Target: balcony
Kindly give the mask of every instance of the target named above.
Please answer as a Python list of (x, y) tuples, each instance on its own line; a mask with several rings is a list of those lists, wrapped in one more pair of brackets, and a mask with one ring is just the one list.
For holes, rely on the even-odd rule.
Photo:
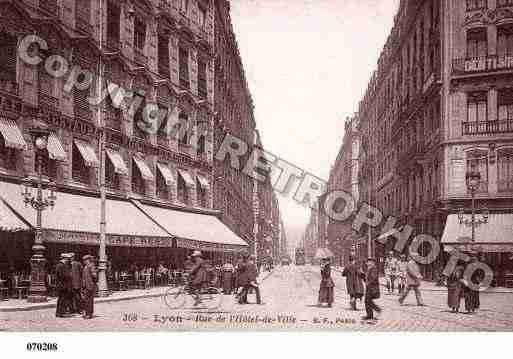
[(513, 119), (508, 119), (506, 120), (484, 121), (462, 122), (462, 131), (463, 135), (473, 135), (507, 133), (513, 133)]
[(135, 62), (142, 65), (147, 65), (147, 61), (148, 61), (147, 57), (144, 53), (143, 49), (141, 49), (136, 47), (134, 48)]
[(498, 192), (513, 192), (513, 177), (507, 177), (509, 178), (499, 179), (498, 182)]
[(479, 73), (487, 73), (513, 69), (513, 55), (487, 55), (489, 56), (471, 58), (457, 59), (453, 60), (452, 69), (453, 75), (461, 75)]
[(59, 8), (57, 0), (39, 0), (39, 8), (43, 10), (45, 12), (50, 14), (54, 16), (58, 16)]

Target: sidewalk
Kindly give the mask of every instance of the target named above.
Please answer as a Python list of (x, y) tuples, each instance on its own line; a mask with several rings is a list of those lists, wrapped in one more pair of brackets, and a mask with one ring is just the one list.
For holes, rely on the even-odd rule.
[[(436, 286), (434, 282), (422, 280), (420, 288), (424, 291), (446, 292), (448, 287), (445, 286)], [(499, 287), (491, 287), (484, 292), (489, 293), (498, 293), (513, 294), (513, 288)], [(386, 280), (384, 277), (380, 277), (380, 282), (383, 287), (386, 287)], [(341, 273), (342, 271), (340, 267), (336, 266), (332, 268), (337, 272)], [(397, 280), (396, 285), (397, 287)]]
[[(95, 303), (102, 303), (123, 301), (137, 299), (158, 297), (162, 296), (169, 287), (157, 287), (145, 290), (143, 289), (136, 289), (127, 291), (113, 292), (109, 297), (99, 297), (95, 298)], [(44, 309), (55, 308), (56, 306), (57, 298), (50, 298), (47, 302), (41, 303), (28, 303), (26, 299), (18, 300), (20, 299), (11, 299), (4, 301), (0, 301), (0, 312), (13, 312), (37, 310)]]

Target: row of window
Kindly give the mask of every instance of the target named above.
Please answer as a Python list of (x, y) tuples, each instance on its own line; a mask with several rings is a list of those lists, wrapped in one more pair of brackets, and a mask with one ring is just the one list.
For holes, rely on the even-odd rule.
[[(467, 11), (471, 11), (487, 9), (488, 5), (487, 0), (466, 0), (466, 9)], [(497, 0), (496, 5), (498, 8), (508, 6), (513, 6), (513, 0)]]
[(467, 94), (467, 114), (466, 121), (463, 122), (463, 134), (495, 133), (508, 132), (513, 132), (513, 89), (498, 89), (497, 106), (497, 118), (490, 119), (488, 115), (488, 91), (483, 91), (471, 92)]
[[(206, 186), (196, 179), (195, 186), (191, 186), (191, 178), (187, 178), (188, 183), (179, 172), (176, 180), (177, 190), (177, 198), (172, 198), (172, 192), (169, 185), (161, 171), (156, 171), (155, 181), (157, 197), (164, 200), (171, 201), (175, 200), (186, 205), (191, 205), (191, 195), (190, 191), (195, 187), (198, 206), (208, 207), (208, 194)], [(74, 142), (72, 152), (72, 180), (85, 185), (92, 185), (93, 179), (91, 169), (91, 164), (81, 151), (78, 145)], [(0, 169), (15, 171), (17, 166), (18, 151), (5, 145), (4, 137), (0, 134)], [(137, 164), (136, 160), (132, 160), (131, 190), (135, 193), (142, 195), (147, 195), (147, 178), (140, 168)], [(109, 156), (106, 156), (105, 172), (106, 186), (113, 190), (120, 190), (120, 175), (116, 165)], [(50, 157), (47, 151), (41, 158), (42, 171), (43, 175), (53, 179), (58, 177), (58, 162)], [(38, 162), (36, 160), (34, 171), (37, 171)]]
[[(488, 56), (489, 50), (487, 28), (475, 28), (467, 31), (467, 49), (466, 53), (468, 58), (480, 58)], [(509, 24), (507, 25), (497, 26), (497, 38), (496, 51), (498, 56), (509, 56), (513, 55), (513, 25)]]

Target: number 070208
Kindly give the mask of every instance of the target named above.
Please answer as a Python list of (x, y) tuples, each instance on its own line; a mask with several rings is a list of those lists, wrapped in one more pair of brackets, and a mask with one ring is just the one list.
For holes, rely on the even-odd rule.
[(28, 342), (26, 346), (27, 351), (57, 351), (58, 349), (58, 344), (56, 343), (42, 343)]

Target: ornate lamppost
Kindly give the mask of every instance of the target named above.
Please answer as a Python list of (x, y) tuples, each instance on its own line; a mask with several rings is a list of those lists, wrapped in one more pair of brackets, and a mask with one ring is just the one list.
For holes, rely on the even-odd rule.
[(471, 226), (471, 238), (472, 242), (475, 242), (475, 228), (480, 225), (488, 222), (489, 215), (489, 211), (485, 208), (481, 210), (481, 218), (476, 218), (475, 198), (475, 194), (480, 185), (481, 179), (480, 173), (476, 171), (469, 171), (466, 175), (466, 184), (471, 194), (472, 201), (471, 204), (471, 220), (464, 218), (464, 210), (462, 209), (459, 210), (458, 215), (459, 223), (463, 225)]
[[(22, 183), (22, 194), (25, 206), (29, 205), (36, 210), (36, 224), (35, 239), (32, 248), (33, 253), (30, 261), (31, 265), (31, 270), (29, 294), (27, 300), (32, 303), (43, 302), (47, 301), (46, 294), (46, 287), (45, 283), (46, 277), (46, 260), (44, 256), (45, 246), (43, 245), (42, 222), (42, 212), (49, 207), (53, 208), (56, 198), (54, 191), (55, 186), (53, 182), (44, 181), (42, 177), (42, 169), (43, 157), (47, 148), (49, 132), (47, 129), (31, 129), (30, 132), (34, 143), (37, 168), (37, 178), (35, 184), (37, 187), (35, 198), (32, 192), (35, 183), (31, 179), (25, 179)], [(49, 194), (45, 191), (49, 190)]]

